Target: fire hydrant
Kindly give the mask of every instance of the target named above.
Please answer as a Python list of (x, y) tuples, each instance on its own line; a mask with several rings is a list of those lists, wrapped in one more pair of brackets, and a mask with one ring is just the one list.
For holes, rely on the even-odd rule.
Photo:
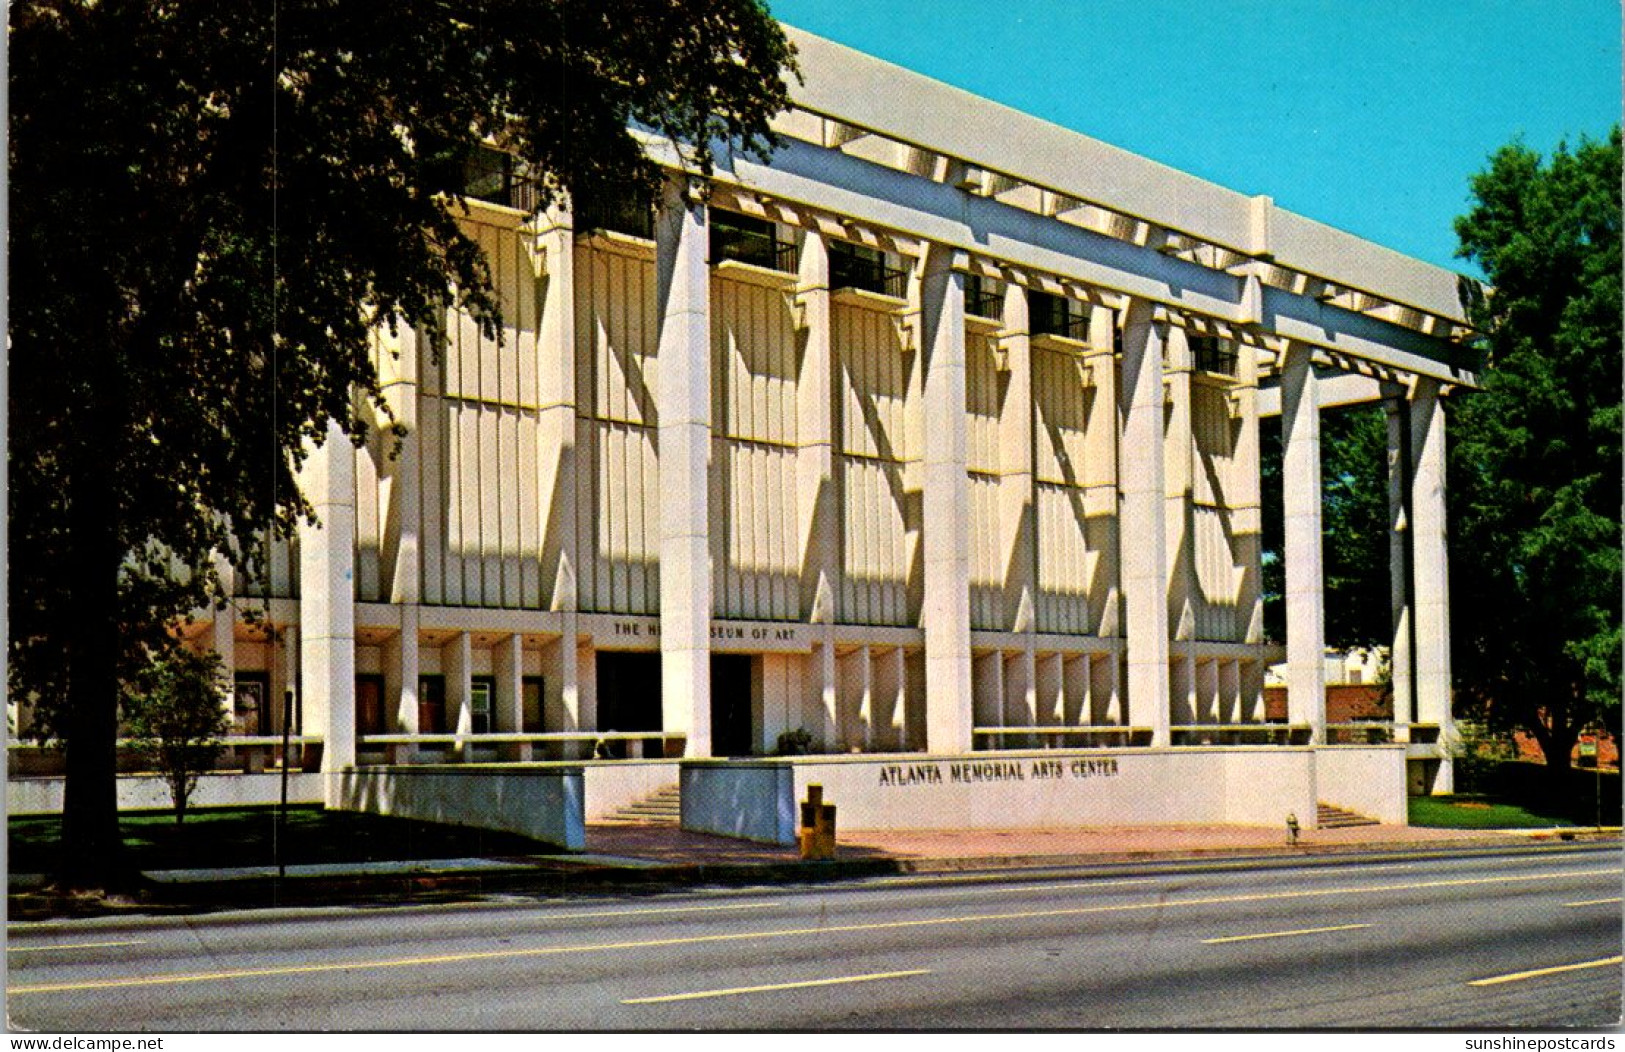
[(1289, 846), (1298, 844), (1300, 826), (1295, 814), (1290, 812), (1286, 819)]

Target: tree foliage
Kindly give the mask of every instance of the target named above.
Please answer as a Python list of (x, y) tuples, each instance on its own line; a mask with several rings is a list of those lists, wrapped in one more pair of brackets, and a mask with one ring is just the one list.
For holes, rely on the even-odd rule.
[(1452, 616), (1458, 708), (1484, 716), (1494, 727), (1524, 727), (1536, 737), (1552, 767), (1565, 768), (1578, 733), (1601, 718), (1619, 735), (1621, 632), (1621, 140), (1618, 126), (1602, 141), (1587, 139), (1544, 158), (1519, 143), (1503, 147), (1472, 181), (1473, 208), (1456, 222), (1460, 255), (1479, 265), (1494, 291), (1471, 306), (1472, 320), (1483, 333), (1488, 362), (1481, 390), (1459, 400), (1452, 418), (1450, 455)]
[[(1386, 421), (1383, 406), (1374, 403), (1321, 413), (1322, 548), (1326, 645), (1342, 650), (1392, 643), (1389, 573)], [(1266, 636), (1285, 641), (1284, 521), (1280, 427), (1278, 417), (1261, 429), (1263, 581)]]
[(188, 803), (202, 773), (212, 768), (230, 724), (221, 701), (228, 682), (218, 655), (175, 646), (157, 655), (124, 687), (123, 708), (126, 735), (151, 761), (169, 785), (177, 825), (183, 823)]
[(433, 331), (454, 304), (497, 334), (497, 305), (479, 247), (457, 227), (463, 162), (486, 141), (518, 155), (548, 197), (570, 188), (653, 197), (661, 177), (631, 127), (691, 143), (702, 174), (718, 141), (759, 152), (773, 145), (767, 121), (788, 101), (782, 74), (794, 57), (759, 0), (404, 0), (383, 8), (356, 0), (285, 0), (272, 4), (224, 4), (199, 0), (26, 0), (10, 7), (11, 347), (9, 362), (10, 690), (35, 697), (41, 729), (68, 744), (64, 832), (70, 882), (105, 885), (117, 847), (113, 754), (119, 677), (172, 645), (170, 622), (221, 596), (214, 560), (223, 555), (247, 579), (264, 571), (263, 536), (288, 536), (309, 509), (294, 483), (298, 465), (334, 422), (359, 441), (373, 412), (387, 422), (368, 345), (376, 326), (404, 323)]

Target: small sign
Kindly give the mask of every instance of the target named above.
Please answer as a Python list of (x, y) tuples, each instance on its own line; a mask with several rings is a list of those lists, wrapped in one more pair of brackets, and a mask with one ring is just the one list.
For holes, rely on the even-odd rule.
[(1582, 757), (1595, 757), (1597, 754), (1597, 742), (1595, 738), (1589, 737), (1582, 737), (1580, 740), (1580, 748), (1579, 755)]

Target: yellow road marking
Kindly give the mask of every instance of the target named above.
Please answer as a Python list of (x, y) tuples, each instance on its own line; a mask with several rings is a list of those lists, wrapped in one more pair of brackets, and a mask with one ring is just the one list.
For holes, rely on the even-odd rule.
[(704, 991), (623, 1000), (621, 1003), (628, 1005), (661, 1003), (815, 987), (891, 979), (929, 974), (929, 969), (912, 970), (861, 975)]
[(1228, 895), (1197, 898), (985, 914), (874, 923), (704, 935), (569, 946), (470, 952), (407, 958), (283, 966), (192, 974), (171, 974), (13, 987), (7, 991), (14, 995), (151, 986), (359, 970), (380, 969), (593, 952), (648, 949), (687, 945), (805, 937), (825, 938), (833, 934), (1062, 917), (1226, 904), (1378, 893), (1620, 874), (1620, 868), (1513, 876), (1430, 881), (1360, 887), (1312, 889), (1287, 892)]
[(781, 902), (757, 902), (714, 905), (704, 905), (594, 911), (567, 913), (547, 913), (537, 919), (542, 921), (609, 918), (627, 916), (744, 910), (770, 908), (780, 906)]
[(1343, 925), (1276, 932), (1262, 933), (1223, 937), (1201, 940), (1203, 944), (1210, 945), (1315, 934), (1361, 929), (1371, 927), (1370, 924), (1359, 923)]
[(1551, 967), (1526, 971), (1469, 981), (1469, 986), (1486, 986), (1573, 971), (1621, 964), (1625, 958), (1615, 956), (1599, 960)]
[(138, 945), (144, 944), (145, 940), (125, 940), (121, 941), (94, 942), (70, 944), (61, 944), (38, 946), (7, 946), (7, 953), (59, 951), (64, 950), (99, 948)]
[(1621, 897), (1614, 897), (1610, 898), (1606, 898), (1565, 903), (1562, 906), (1569, 907), (1581, 907), (1594, 905), (1618, 903), (1622, 901)]

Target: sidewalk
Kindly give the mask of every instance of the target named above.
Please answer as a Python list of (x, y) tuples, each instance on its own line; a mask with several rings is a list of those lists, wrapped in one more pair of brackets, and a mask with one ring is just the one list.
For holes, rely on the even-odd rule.
[(900, 874), (938, 874), (1100, 866), (1201, 864), (1245, 860), (1266, 864), (1358, 853), (1475, 852), (1535, 843), (1620, 842), (1620, 829), (1465, 830), (1383, 825), (1303, 831), (1294, 846), (1277, 827), (1187, 826), (988, 831), (856, 831), (842, 835), (833, 861), (802, 861), (796, 848), (753, 843), (657, 825), (588, 826), (587, 851), (577, 854), (287, 867), (284, 878), (273, 867), (149, 872), (150, 891), (139, 900), (117, 906), (73, 902), (43, 894), (40, 879), (12, 874), (9, 905), (13, 920), (79, 913), (138, 913), (204, 909), (353, 903), (453, 897), (499, 892), (561, 894), (725, 884), (811, 882)]

